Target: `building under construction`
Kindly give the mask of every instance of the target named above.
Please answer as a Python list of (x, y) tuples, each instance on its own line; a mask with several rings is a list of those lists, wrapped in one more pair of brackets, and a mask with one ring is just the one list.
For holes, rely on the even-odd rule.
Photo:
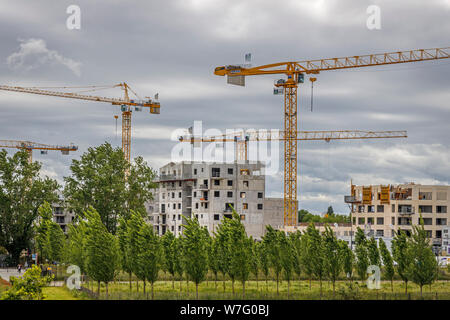
[(283, 224), (283, 198), (266, 198), (265, 191), (265, 178), (263, 164), (259, 162), (248, 162), (240, 163), (236, 162), (220, 164), (203, 162), (182, 162), (176, 163), (172, 162), (159, 169), (159, 186), (154, 196), (155, 200), (148, 205), (149, 216), (157, 234), (162, 235), (169, 230), (177, 236), (183, 233), (183, 226), (186, 217), (196, 217), (202, 226), (206, 226), (211, 234), (215, 231), (224, 218), (231, 217), (232, 213), (231, 206), (236, 210), (249, 236), (259, 239), (263, 236), (267, 224), (279, 229)]
[(447, 225), (450, 220), (450, 186), (437, 186), (416, 184), (412, 182), (398, 185), (351, 186), (351, 195), (345, 197), (345, 201), (351, 205), (352, 223), (355, 228), (359, 227), (365, 230), (367, 234), (377, 237), (393, 237), (398, 230), (402, 230), (411, 235), (413, 225), (419, 224), (420, 215), (422, 216), (425, 229), (436, 252), (448, 247), (448, 229)]

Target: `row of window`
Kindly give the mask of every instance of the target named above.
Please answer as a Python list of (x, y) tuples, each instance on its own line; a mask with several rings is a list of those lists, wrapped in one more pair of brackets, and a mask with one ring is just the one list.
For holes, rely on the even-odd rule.
[[(358, 213), (362, 213), (366, 212), (369, 213), (385, 213), (385, 205), (358, 205)], [(397, 212), (402, 213), (415, 213), (414, 206), (410, 205), (399, 204), (397, 207)], [(418, 213), (433, 213), (433, 205), (418, 205)], [(436, 205), (434, 213), (447, 213), (447, 206), (441, 205)], [(394, 213), (396, 212), (396, 205), (392, 203), (391, 208), (391, 212)]]
[[(375, 217), (359, 217), (357, 221), (359, 226), (360, 225), (365, 225), (367, 224), (374, 225), (376, 221), (376, 225), (384, 225), (385, 221), (384, 217), (377, 217), (375, 221)], [(431, 225), (446, 226), (447, 224), (447, 219), (445, 218), (436, 218), (433, 224), (433, 218), (423, 218), (424, 225)], [(397, 220), (397, 224), (400, 225), (412, 225), (412, 218), (404, 217), (398, 217)], [(395, 217), (391, 217), (391, 224), (394, 225), (396, 224), (396, 220)], [(354, 226), (356, 223), (356, 219), (354, 216), (353, 221)]]

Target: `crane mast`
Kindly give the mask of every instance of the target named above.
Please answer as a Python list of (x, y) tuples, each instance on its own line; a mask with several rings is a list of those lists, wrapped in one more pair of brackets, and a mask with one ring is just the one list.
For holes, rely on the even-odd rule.
[(304, 82), (304, 74), (318, 74), (322, 71), (339, 70), (353, 68), (368, 67), (445, 59), (450, 58), (450, 47), (440, 48), (423, 49), (374, 54), (336, 58), (274, 63), (250, 68), (237, 65), (220, 66), (215, 68), (214, 75), (228, 76), (228, 83), (245, 86), (245, 76), (283, 74), (287, 78), (276, 81), (275, 87), (283, 88), (284, 96), (284, 130), (285, 134), (284, 147), (284, 223), (288, 227), (297, 225), (297, 178), (298, 170), (297, 166), (298, 150), (297, 141), (298, 125), (297, 94), (298, 84)]

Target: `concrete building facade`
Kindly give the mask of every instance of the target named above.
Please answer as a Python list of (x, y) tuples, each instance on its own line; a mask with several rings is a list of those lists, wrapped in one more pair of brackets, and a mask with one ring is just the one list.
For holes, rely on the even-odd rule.
[(422, 216), (424, 223), (424, 227), (430, 239), (436, 253), (438, 253), (445, 247), (444, 230), (448, 230), (450, 218), (449, 205), (450, 207), (450, 186), (443, 186), (423, 185), (412, 183), (384, 186), (383, 185), (361, 186), (351, 186), (351, 195), (345, 197), (345, 201), (350, 204), (352, 215), (352, 223), (354, 227), (359, 227), (365, 229), (367, 234), (377, 237), (393, 237), (396, 231), (401, 230), (405, 231), (407, 234), (411, 234), (412, 226), (419, 224), (419, 217)]
[(230, 204), (239, 214), (248, 234), (259, 240), (264, 233), (266, 224), (269, 224), (278, 229), (283, 223), (283, 199), (265, 198), (265, 182), (264, 169), (261, 163), (252, 163), (251, 162), (223, 164), (200, 162), (190, 162), (170, 163), (159, 169), (159, 188), (155, 191), (154, 201), (148, 204), (149, 219), (158, 234), (162, 235), (169, 230), (177, 236), (182, 234), (185, 217), (196, 217), (201, 225), (207, 227), (210, 233), (213, 233), (224, 218), (232, 216)]

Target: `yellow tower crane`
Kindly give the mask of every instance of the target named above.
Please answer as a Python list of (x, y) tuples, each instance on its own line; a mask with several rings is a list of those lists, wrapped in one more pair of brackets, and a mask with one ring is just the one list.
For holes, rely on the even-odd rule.
[[(126, 82), (111, 86), (71, 87), (50, 87), (52, 88), (58, 88), (62, 89), (73, 88), (90, 88), (88, 91), (100, 90), (119, 87), (124, 90), (124, 96), (122, 99), (87, 95), (73, 92), (65, 92), (42, 90), (49, 87), (20, 87), (1, 85), (0, 90), (13, 91), (18, 92), (67, 98), (111, 103), (113, 105), (120, 105), (122, 113), (122, 147), (126, 160), (130, 163), (131, 143), (131, 120), (132, 108), (134, 105), (136, 111), (142, 111), (142, 107), (148, 107), (152, 114), (160, 114), (160, 103), (147, 98), (147, 100), (142, 99), (132, 90)], [(130, 90), (138, 99), (130, 99), (129, 94)]]
[[(179, 142), (190, 142), (191, 144), (205, 142), (235, 142), (235, 159), (238, 161), (248, 161), (248, 141), (286, 141), (285, 134), (283, 131), (274, 132), (263, 130), (247, 130), (245, 131), (239, 131), (222, 135), (201, 137), (196, 137), (192, 135), (179, 136)], [(342, 130), (338, 131), (297, 131), (297, 141), (301, 141), (320, 140), (328, 142), (332, 140), (345, 140), (368, 139), (402, 138), (407, 138), (407, 131), (373, 131), (351, 130)]]
[(41, 150), (42, 153), (46, 153), (49, 150), (56, 150), (60, 151), (64, 155), (68, 155), (70, 151), (74, 151), (78, 150), (78, 146), (71, 144), (67, 146), (55, 145), (50, 145), (39, 143), (27, 141), (13, 140), (0, 140), (0, 148), (14, 148), (22, 150), (26, 150), (28, 154), (28, 162), (31, 163), (32, 161), (32, 152), (34, 149)]
[(326, 59), (286, 62), (282, 62), (252, 67), (237, 65), (222, 66), (215, 68), (214, 74), (228, 77), (228, 83), (245, 86), (245, 76), (284, 74), (287, 79), (276, 80), (275, 87), (281, 88), (284, 94), (284, 130), (285, 134), (284, 145), (285, 160), (284, 165), (284, 208), (285, 226), (297, 225), (297, 140), (298, 130), (297, 89), (299, 83), (304, 83), (304, 74), (318, 74), (323, 71), (376, 66), (397, 64), (450, 58), (450, 47), (442, 48), (424, 49), (365, 55)]

